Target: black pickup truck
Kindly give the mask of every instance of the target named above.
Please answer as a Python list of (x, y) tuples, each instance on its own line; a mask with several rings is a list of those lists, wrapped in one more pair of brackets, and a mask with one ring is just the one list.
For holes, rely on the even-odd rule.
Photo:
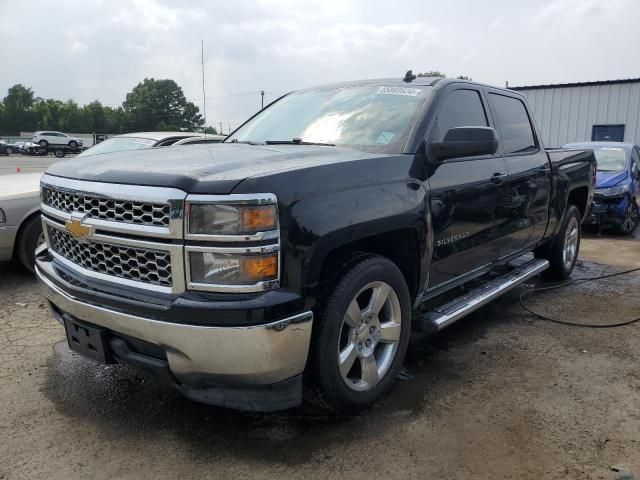
[(580, 243), (580, 226), (592, 203), (596, 165), (592, 150), (545, 150), (525, 98), (516, 92), (470, 82), (408, 76), (404, 78), (342, 83), (288, 93), (251, 118), (220, 144), (197, 147), (117, 152), (54, 164), (42, 178), (42, 216), (46, 242), (37, 253), (37, 275), (46, 286), (52, 315), (64, 325), (70, 349), (101, 362), (123, 362), (160, 375), (193, 401), (266, 412), (296, 406), (306, 399), (334, 412), (353, 412), (369, 407), (391, 388), (404, 359), (411, 330), (435, 332), (539, 273), (558, 279), (568, 277), (575, 265)]

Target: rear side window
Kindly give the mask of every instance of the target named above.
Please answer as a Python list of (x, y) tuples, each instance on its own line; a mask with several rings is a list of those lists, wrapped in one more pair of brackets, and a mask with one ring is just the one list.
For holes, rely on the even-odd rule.
[(438, 115), (437, 121), (431, 136), (432, 141), (442, 141), (448, 130), (455, 127), (472, 126), (488, 126), (487, 117), (478, 91), (472, 90), (455, 90), (446, 97), (443, 107)]
[(519, 99), (491, 93), (490, 95), (491, 101), (495, 109), (497, 117), (501, 127), (504, 154), (521, 153), (538, 149), (530, 120), (523, 102)]

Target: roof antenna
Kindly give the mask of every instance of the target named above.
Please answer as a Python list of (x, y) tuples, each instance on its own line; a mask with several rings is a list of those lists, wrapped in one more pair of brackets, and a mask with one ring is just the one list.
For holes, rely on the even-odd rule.
[(417, 77), (412, 72), (412, 70), (408, 70), (406, 73), (404, 78), (403, 81), (408, 83), (416, 79)]

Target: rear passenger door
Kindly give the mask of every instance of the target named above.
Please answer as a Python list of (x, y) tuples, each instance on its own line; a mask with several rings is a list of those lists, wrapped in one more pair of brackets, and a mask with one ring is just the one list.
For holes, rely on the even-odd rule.
[[(429, 288), (437, 287), (451, 281), (456, 281), (466, 274), (473, 274), (487, 266), (502, 256), (502, 227), (506, 220), (500, 206), (507, 191), (507, 175), (505, 163), (498, 149), (496, 154), (448, 159), (442, 162), (435, 162), (428, 179), (431, 193), (430, 206), (434, 239), (434, 250), (430, 272)], [(467, 84), (454, 84), (443, 92), (435, 105), (436, 119), (427, 132), (427, 145), (435, 141), (441, 141), (449, 129), (457, 127), (494, 126), (482, 88)]]
[(503, 154), (509, 178), (507, 195), (503, 204), (503, 215), (507, 220), (505, 227), (504, 255), (508, 255), (533, 247), (543, 236), (547, 227), (551, 184), (551, 170), (548, 155), (541, 146), (532, 121), (533, 117), (522, 98), (517, 94), (511, 94), (502, 90), (489, 89), (488, 94), (489, 101), (502, 142)]

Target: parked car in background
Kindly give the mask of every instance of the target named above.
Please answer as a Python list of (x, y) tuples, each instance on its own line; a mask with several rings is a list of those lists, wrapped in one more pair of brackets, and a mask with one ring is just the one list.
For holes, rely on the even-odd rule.
[(23, 153), (23, 150), (27, 142), (21, 141), (19, 141), (14, 143), (9, 145), (12, 149), (12, 153)]
[(13, 146), (4, 142), (0, 142), (0, 154), (5, 155), (10, 155), (12, 152), (13, 154)]
[(29, 271), (34, 272), (34, 258), (36, 247), (44, 242), (40, 217), (40, 184), (41, 172), (29, 174), (16, 174), (0, 176), (0, 262), (18, 259)]
[(640, 147), (631, 143), (611, 142), (585, 142), (565, 145), (565, 148), (593, 149), (597, 162), (597, 169), (596, 188), (591, 215), (586, 219), (585, 224), (596, 225), (600, 228), (612, 228), (620, 234), (631, 234), (637, 226), (640, 220)]
[(26, 142), (22, 149), (21, 153), (25, 155), (38, 155), (43, 156), (48, 154), (47, 149), (43, 147), (36, 143), (30, 142)]
[(172, 145), (179, 141), (192, 138), (202, 138), (205, 134), (192, 132), (140, 132), (138, 133), (129, 133), (109, 138), (79, 154), (77, 157), (83, 157), (100, 154), (122, 151), (168, 146)]
[(63, 145), (68, 146), (71, 148), (77, 148), (83, 145), (82, 139), (70, 136), (61, 132), (51, 131), (39, 131), (34, 133), (32, 141), (47, 149), (48, 145)]

